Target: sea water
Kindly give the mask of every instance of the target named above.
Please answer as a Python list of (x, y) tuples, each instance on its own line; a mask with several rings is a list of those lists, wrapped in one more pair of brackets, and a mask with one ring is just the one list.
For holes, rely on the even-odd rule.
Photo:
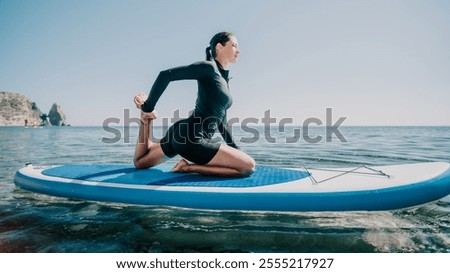
[[(450, 252), (450, 195), (438, 201), (415, 207), (391, 211), (369, 212), (305, 212), (291, 213), (269, 212), (213, 211), (165, 207), (154, 207), (74, 200), (27, 192), (16, 187), (13, 182), (14, 173), (27, 163), (50, 165), (72, 163), (107, 164), (111, 163), (132, 164), (137, 127), (117, 128), (116, 136), (100, 127), (48, 127), (40, 128), (0, 127), (0, 252), (423, 252)], [(326, 139), (326, 128), (314, 128), (294, 142), (297, 127), (289, 127), (282, 130), (258, 128), (254, 131), (234, 129), (233, 133), (241, 148), (255, 158), (257, 164), (286, 167), (349, 167), (363, 165), (383, 165), (438, 161), (450, 162), (450, 127), (343, 127), (339, 129), (345, 139), (341, 139), (334, 135)], [(155, 128), (155, 137), (163, 135), (163, 128)], [(177, 157), (167, 163), (174, 164), (181, 158)]]

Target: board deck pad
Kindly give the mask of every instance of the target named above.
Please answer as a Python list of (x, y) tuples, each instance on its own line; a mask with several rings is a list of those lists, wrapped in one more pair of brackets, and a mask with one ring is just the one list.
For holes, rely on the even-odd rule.
[(257, 166), (254, 173), (250, 177), (242, 178), (226, 178), (207, 176), (195, 174), (176, 173), (172, 172), (170, 166), (160, 165), (152, 168), (139, 170), (130, 165), (86, 165), (71, 164), (60, 166), (47, 169), (42, 172), (44, 175), (63, 178), (89, 181), (145, 185), (171, 186), (208, 187), (255, 187), (283, 183), (308, 177), (309, 173), (305, 171), (279, 168), (266, 166)]

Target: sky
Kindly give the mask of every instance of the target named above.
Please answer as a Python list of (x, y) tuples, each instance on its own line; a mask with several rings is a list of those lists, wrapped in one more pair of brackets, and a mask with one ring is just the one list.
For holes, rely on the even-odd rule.
[[(55, 101), (62, 106), (70, 125), (100, 125), (111, 118), (119, 119), (121, 124), (125, 124), (128, 116), (137, 117), (139, 113), (133, 103), (133, 96), (141, 91), (148, 93), (158, 73), (163, 70), (204, 60), (205, 49), (214, 33), (230, 30), (237, 37), (241, 53), (237, 63), (229, 67), (232, 78), (230, 86), (234, 104), (228, 113), (228, 118), (237, 118), (241, 121), (250, 117), (262, 119), (267, 111), (275, 119), (291, 118), (293, 124), (302, 124), (311, 117), (326, 121), (326, 108), (332, 108), (332, 123), (345, 116), (344, 126), (450, 126), (450, 1), (438, 0), (419, 1), (411, 0), (322, 1), (280, 0), (275, 1), (135, 0), (80, 0), (76, 1), (56, 0), (0, 0), (0, 91), (16, 92), (27, 96), (47, 113)], [(160, 117), (172, 118), (177, 108), (184, 117), (194, 106), (197, 92), (195, 81), (171, 82), (156, 107)]]

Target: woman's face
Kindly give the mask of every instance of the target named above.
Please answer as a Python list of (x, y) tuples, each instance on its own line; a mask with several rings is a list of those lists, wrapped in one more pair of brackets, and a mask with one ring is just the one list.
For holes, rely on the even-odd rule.
[(238, 57), (240, 52), (239, 53), (238, 43), (236, 37), (232, 36), (231, 36), (230, 40), (223, 46), (219, 43), (218, 45), (217, 43), (217, 54), (223, 59), (229, 63), (236, 63)]

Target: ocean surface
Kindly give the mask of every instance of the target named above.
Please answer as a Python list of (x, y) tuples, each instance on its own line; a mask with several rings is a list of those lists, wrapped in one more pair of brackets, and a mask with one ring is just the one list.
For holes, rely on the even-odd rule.
[[(450, 195), (438, 201), (415, 207), (391, 211), (371, 212), (305, 212), (291, 213), (267, 212), (210, 211), (164, 207), (152, 207), (72, 200), (32, 193), (17, 188), (13, 182), (14, 173), (26, 163), (49, 165), (71, 163), (110, 163), (131, 164), (137, 128), (118, 128), (106, 131), (100, 127), (54, 127), (40, 128), (0, 127), (0, 252), (221, 252), (342, 252), (346, 253), (399, 252), (450, 252)], [(282, 131), (276, 128), (266, 131), (260, 127), (251, 132), (233, 128), (233, 134), (240, 143), (241, 148), (255, 158), (257, 164), (288, 167), (346, 167), (362, 165), (382, 165), (437, 161), (450, 161), (450, 127), (340, 127), (341, 138), (328, 132), (331, 138), (326, 139), (326, 128), (314, 128), (295, 139), (295, 127), (289, 127)], [(162, 128), (155, 128), (155, 137), (161, 136)], [(181, 158), (175, 157), (168, 164), (174, 164)]]

